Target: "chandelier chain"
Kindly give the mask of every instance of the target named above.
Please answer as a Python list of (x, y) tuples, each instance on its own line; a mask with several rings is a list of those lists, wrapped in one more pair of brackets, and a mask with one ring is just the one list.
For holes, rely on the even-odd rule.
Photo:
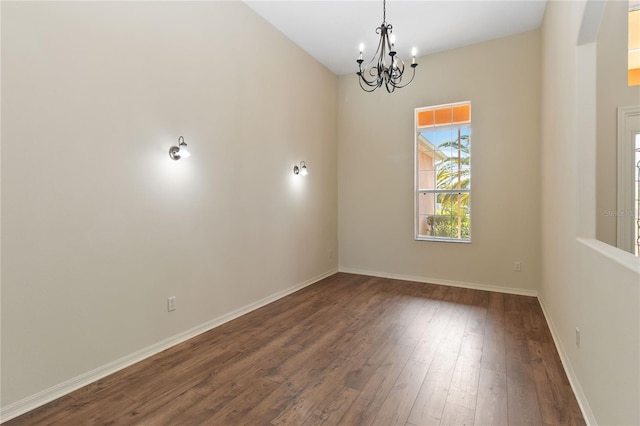
[(386, 24), (386, 0), (383, 0), (383, 24)]

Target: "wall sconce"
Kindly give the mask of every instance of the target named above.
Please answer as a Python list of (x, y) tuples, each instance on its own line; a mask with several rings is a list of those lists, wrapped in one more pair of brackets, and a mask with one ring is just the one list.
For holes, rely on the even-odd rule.
[(304, 161), (300, 161), (300, 166), (296, 165), (294, 166), (293, 171), (295, 175), (301, 174), (299, 175), (305, 176), (309, 173), (308, 172), (306, 165)]
[(178, 137), (179, 146), (172, 146), (169, 151), (170, 158), (174, 160), (178, 160), (182, 158), (187, 158), (191, 155), (184, 140), (183, 136)]

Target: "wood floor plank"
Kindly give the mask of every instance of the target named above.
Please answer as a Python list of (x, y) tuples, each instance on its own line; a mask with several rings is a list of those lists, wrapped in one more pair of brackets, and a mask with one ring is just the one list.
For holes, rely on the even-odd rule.
[[(439, 351), (446, 351), (456, 356), (459, 352), (467, 325), (470, 313), (467, 306), (457, 301), (466, 296), (467, 289), (457, 289), (449, 291), (449, 297), (445, 297), (445, 302), (452, 303), (453, 307), (450, 317), (443, 331), (443, 337), (438, 346)], [(461, 297), (456, 290), (461, 290), (465, 291)]]
[(101, 404), (84, 404), (74, 403), (66, 413), (64, 417), (54, 422), (48, 419), (41, 424), (66, 426), (72, 424), (103, 424), (108, 423), (110, 418), (121, 418), (137, 403), (123, 395), (116, 395), (101, 400)]
[(487, 316), (486, 314), (482, 356), (482, 367), (491, 369), (495, 371), (506, 372), (506, 358), (505, 327), (504, 298), (502, 293), (490, 293), (488, 297)]
[(468, 426), (474, 424), (475, 416), (475, 410), (466, 407), (460, 406), (450, 402), (447, 402), (444, 409), (440, 425), (453, 426)]
[(476, 425), (503, 425), (508, 424), (507, 403), (507, 390), (506, 373), (482, 367), (480, 373), (478, 388), (478, 394), (474, 420)]
[[(268, 396), (280, 384), (265, 378), (260, 380), (254, 381), (247, 386), (234, 398), (223, 406), (221, 410), (216, 410), (215, 413), (209, 414), (205, 411), (198, 413), (188, 413), (179, 420), (183, 423), (194, 424), (203, 423), (207, 423), (223, 425), (234, 425), (240, 423), (253, 406)], [(217, 403), (215, 399), (208, 397), (207, 400), (211, 401), (212, 405)]]
[(380, 425), (405, 424), (419, 426), (434, 424), (521, 425), (585, 425), (541, 309), (536, 298), (358, 275), (339, 273), (111, 375), (6, 423), (10, 425), (90, 425), (94, 424), (149, 425), (200, 424), (231, 425)]
[(506, 354), (505, 349), (506, 345), (505, 341), (504, 322), (502, 318), (495, 318), (490, 315), (488, 315), (485, 325), (485, 329), (483, 337), (482, 355), (481, 362), (483, 367), (489, 369), (506, 373)]
[(463, 355), (458, 357), (453, 373), (446, 401), (457, 406), (465, 407), (472, 411), (475, 411), (478, 392), (478, 388), (480, 372), (480, 363), (467, 360)]
[(412, 355), (412, 358), (423, 363), (430, 364), (433, 358), (440, 347), (440, 342), (444, 339), (446, 326), (451, 318), (454, 306), (450, 303), (442, 301), (436, 305), (436, 310), (425, 330), (421, 339), (418, 343)]
[(452, 356), (448, 349), (437, 353), (430, 364), (429, 369), (409, 415), (408, 422), (417, 425), (438, 425), (441, 421), (456, 363), (456, 357)]
[(509, 295), (504, 295), (505, 305), (505, 333), (506, 369), (508, 377), (512, 380), (516, 381), (525, 387), (529, 387), (533, 385), (533, 373), (531, 367), (531, 358), (528, 347), (528, 341), (524, 326), (522, 307), (521, 303), (523, 296)]
[(421, 387), (429, 368), (429, 364), (411, 359), (409, 359), (384, 401), (373, 421), (374, 424), (385, 425), (404, 425), (408, 419), (415, 400)]
[(346, 383), (348, 377), (355, 372), (360, 372), (366, 363), (370, 363), (369, 359), (378, 352), (390, 350), (389, 346), (384, 344), (392, 333), (398, 332), (396, 327), (390, 327), (375, 338), (363, 329), (353, 335), (350, 341), (351, 349), (343, 351), (327, 368), (325, 372), (316, 383), (303, 390), (296, 398), (293, 404), (280, 413), (280, 415), (270, 422), (275, 425), (296, 424), (305, 424), (307, 417), (311, 415), (316, 408), (324, 403), (335, 391), (336, 383)]
[[(329, 399), (333, 399), (336, 383), (345, 383), (348, 375), (355, 371), (359, 371), (372, 354), (377, 350), (384, 350), (391, 349), (386, 346), (379, 346), (367, 335), (359, 335), (350, 339), (350, 345), (353, 349), (341, 353), (327, 368), (324, 374), (318, 377), (316, 382), (302, 390), (289, 405), (282, 410), (278, 416), (270, 422), (275, 425), (296, 424), (304, 424), (306, 419), (313, 414), (315, 410)], [(354, 390), (358, 395), (360, 391)]]
[[(374, 318), (358, 318), (357, 322), (365, 321), (368, 327), (362, 328), (350, 338), (350, 345), (356, 350), (343, 351), (333, 363), (327, 367), (326, 372), (318, 381), (305, 389), (271, 422), (275, 424), (302, 424), (301, 419), (315, 407), (317, 402), (313, 396), (322, 398), (323, 392), (327, 391), (326, 386), (335, 388), (335, 383), (344, 383), (352, 388), (362, 386), (358, 384), (368, 380), (375, 368), (385, 359), (392, 347), (386, 344), (387, 341), (396, 341), (398, 336), (402, 331), (402, 327), (390, 320), (402, 311), (403, 304), (387, 304), (385, 310)], [(378, 330), (372, 337), (370, 329)], [(384, 304), (378, 304), (379, 308)]]
[(312, 415), (306, 419), (304, 423), (288, 423), (291, 424), (316, 424), (337, 425), (344, 414), (358, 396), (361, 393), (344, 385), (343, 387), (329, 397), (320, 401)]
[(465, 332), (462, 338), (460, 349), (460, 356), (464, 358), (466, 362), (480, 364), (482, 360), (484, 340), (483, 334), (472, 333), (470, 332)]
[[(295, 363), (289, 365), (290, 369), (297, 372), (285, 381), (266, 398), (259, 403), (248, 413), (249, 417), (253, 416), (256, 421), (263, 418), (275, 419), (282, 412), (298, 402), (298, 398), (306, 388), (311, 387), (318, 383), (327, 372), (332, 363), (344, 349), (341, 345), (347, 345), (352, 339), (351, 335), (336, 333), (339, 335), (338, 340), (333, 342), (329, 345), (318, 345), (314, 350), (305, 347), (304, 351), (308, 352), (305, 356), (299, 357)], [(382, 362), (386, 357), (380, 353), (385, 350), (383, 345), (377, 353), (378, 357), (371, 364)]]
[(585, 421), (581, 418), (573, 418), (572, 413), (572, 398), (573, 394), (569, 391), (570, 387), (565, 382), (566, 378), (565, 373), (561, 368), (554, 360), (555, 347), (549, 342), (540, 343), (533, 340), (528, 340), (530, 353), (533, 359), (532, 364), (533, 378), (535, 385), (543, 422), (556, 425), (566, 425)]
[(23, 415), (12, 420), (8, 423), (4, 423), (2, 424), (21, 425), (29, 425), (38, 426), (58, 423), (64, 420), (69, 415), (69, 411), (76, 401), (68, 395), (57, 399), (45, 405), (35, 409)]
[(507, 377), (507, 398), (508, 424), (513, 425), (542, 425), (542, 419), (540, 413), (540, 408), (537, 397), (535, 385), (529, 384), (523, 384), (518, 380), (514, 380)]
[[(126, 420), (126, 424), (136, 425), (141, 424), (157, 425), (162, 424), (171, 424), (185, 416), (192, 416), (199, 412), (202, 405), (206, 405), (212, 412), (219, 409), (241, 391), (241, 387), (246, 383), (235, 381), (221, 386), (211, 373), (200, 379), (196, 385), (178, 394), (167, 393), (156, 401), (152, 400), (145, 401), (145, 403), (137, 406), (130, 413)], [(204, 400), (208, 397), (216, 398), (217, 403), (215, 407), (211, 407)]]
[(522, 300), (523, 308), (523, 323), (525, 332), (530, 340), (541, 341), (545, 341), (551, 338), (542, 310), (538, 301), (534, 298), (525, 298)]
[(408, 360), (413, 348), (402, 345), (393, 345), (390, 350), (384, 363), (379, 364), (364, 386), (360, 391), (360, 393), (353, 403), (340, 419), (339, 424), (349, 425), (354, 424), (362, 425), (371, 424), (384, 402), (392, 387)]
[(430, 300), (423, 300), (417, 299), (418, 307), (418, 312), (407, 326), (405, 331), (400, 338), (402, 344), (409, 346), (416, 346), (423, 337), (427, 326), (437, 311), (438, 303)]

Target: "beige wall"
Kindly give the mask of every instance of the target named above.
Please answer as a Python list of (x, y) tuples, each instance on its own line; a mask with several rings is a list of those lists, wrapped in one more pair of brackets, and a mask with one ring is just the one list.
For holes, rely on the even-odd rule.
[[(540, 293), (561, 354), (565, 361), (577, 395), (590, 423), (606, 425), (640, 424), (640, 269), (638, 258), (594, 239), (596, 227), (596, 183), (596, 111), (596, 47), (594, 42), (577, 47), (576, 43), (583, 18), (584, 2), (551, 1), (547, 4), (542, 32), (542, 201), (541, 206), (542, 228), (542, 284)], [(579, 348), (575, 342), (575, 328), (581, 329), (581, 343)], [(598, 2), (589, 2), (597, 10)], [(619, 78), (627, 78), (624, 69)], [(616, 25), (627, 25), (625, 20)]]
[[(337, 269), (337, 113), (337, 78), (240, 2), (2, 2), (2, 408), (251, 304)], [(193, 153), (189, 159), (173, 162), (167, 152), (182, 134)], [(311, 172), (307, 177), (293, 176), (292, 167), (303, 159)], [(177, 296), (177, 310), (168, 314), (165, 299)]]
[(628, 1), (609, 1), (604, 11), (597, 43), (597, 96), (598, 102), (597, 141), (597, 238), (616, 247), (616, 215), (606, 214), (617, 210), (617, 107), (640, 105), (640, 86), (629, 87), (627, 79), (628, 9)]
[[(539, 31), (519, 35), (420, 58), (416, 78), (410, 87), (388, 95), (383, 89), (367, 94), (356, 85), (356, 75), (343, 75), (339, 80), (339, 248), (341, 269), (363, 271), (535, 291), (539, 280), (539, 138), (540, 68)], [(414, 108), (466, 100), (472, 101), (472, 244), (414, 241)], [(522, 261), (522, 272), (512, 271), (515, 261)]]

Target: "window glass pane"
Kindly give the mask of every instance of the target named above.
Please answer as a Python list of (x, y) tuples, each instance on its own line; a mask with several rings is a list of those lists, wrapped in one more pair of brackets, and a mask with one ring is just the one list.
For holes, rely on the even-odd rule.
[(436, 210), (435, 201), (435, 194), (431, 193), (424, 194), (423, 192), (418, 195), (418, 234), (421, 236), (431, 236), (432, 223), (430, 223), (431, 218), (435, 215)]
[(452, 121), (452, 112), (451, 108), (447, 108), (445, 109), (441, 109), (435, 110), (435, 124), (438, 125), (443, 125), (450, 124)]
[(437, 205), (437, 213), (432, 221), (435, 225), (431, 235), (435, 236), (458, 239), (468, 239), (470, 235), (470, 229), (469, 194), (438, 194), (436, 203)]
[(435, 148), (427, 139), (420, 135), (418, 138), (418, 189), (435, 189), (435, 160), (437, 157)]
[(437, 189), (470, 189), (470, 133), (468, 128), (442, 131), (424, 132), (422, 133), (437, 146), (437, 157), (435, 162)]
[(425, 170), (419, 172), (418, 177), (419, 181), (418, 184), (420, 190), (430, 189), (434, 189), (436, 179), (436, 175), (434, 170)]
[(453, 123), (466, 123), (470, 121), (470, 105), (469, 104), (453, 107)]
[(432, 126), (434, 123), (434, 112), (433, 110), (430, 110), (426, 111), (422, 111), (418, 113), (418, 127)]

